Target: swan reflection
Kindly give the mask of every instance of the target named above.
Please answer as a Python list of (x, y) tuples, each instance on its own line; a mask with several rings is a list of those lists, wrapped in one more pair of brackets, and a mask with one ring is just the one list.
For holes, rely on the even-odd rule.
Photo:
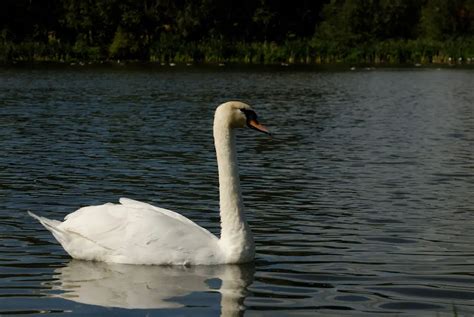
[[(221, 292), (221, 307), (222, 315), (237, 313), (243, 309), (243, 302), (247, 293), (246, 287), (253, 282), (254, 265), (235, 265), (201, 266), (186, 267), (182, 266), (143, 266), (72, 260), (65, 266), (55, 270), (56, 282), (52, 289), (62, 291), (57, 296), (80, 303), (110, 307), (143, 309), (164, 308), (176, 308), (183, 307), (178, 298), (194, 292), (203, 292), (213, 290)], [(221, 284), (218, 290), (214, 284), (217, 278)]]

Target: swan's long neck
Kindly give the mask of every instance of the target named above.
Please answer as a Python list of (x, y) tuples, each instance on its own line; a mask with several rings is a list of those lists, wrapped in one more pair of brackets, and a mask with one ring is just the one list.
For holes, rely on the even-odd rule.
[(221, 224), (221, 232), (220, 243), (228, 263), (246, 262), (252, 260), (254, 256), (254, 245), (251, 232), (245, 218), (243, 202), (241, 193), (237, 159), (235, 144), (235, 138), (234, 131), (225, 120), (221, 120), (216, 116), (214, 123), (214, 136), (218, 167), (219, 179), (220, 208)]

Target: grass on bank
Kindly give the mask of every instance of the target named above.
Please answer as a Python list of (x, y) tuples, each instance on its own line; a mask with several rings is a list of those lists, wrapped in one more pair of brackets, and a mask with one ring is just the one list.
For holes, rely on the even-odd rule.
[(213, 39), (205, 41), (182, 43), (173, 38), (163, 37), (150, 45), (145, 46), (125, 37), (121, 38), (116, 37), (109, 46), (88, 46), (85, 42), (77, 41), (74, 45), (62, 43), (56, 40), (51, 40), (47, 43), (37, 42), (25, 42), (21, 43), (5, 42), (0, 43), (0, 61), (6, 63), (16, 61), (43, 62), (86, 62), (120, 60), (169, 63), (232, 63), (255, 64), (327, 64), (350, 63), (381, 65), (414, 64), (450, 64), (454, 63), (463, 64), (474, 63), (474, 38), (450, 40), (445, 42), (429, 40), (388, 40), (380, 42), (359, 44), (351, 46), (344, 43), (332, 42), (324, 42), (316, 39), (304, 40), (292, 39), (280, 44), (273, 42), (229, 42)]

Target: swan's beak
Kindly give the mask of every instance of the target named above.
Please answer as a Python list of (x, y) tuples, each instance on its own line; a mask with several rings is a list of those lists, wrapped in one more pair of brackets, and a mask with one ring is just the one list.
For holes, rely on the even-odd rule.
[(270, 131), (263, 125), (258, 122), (258, 121), (254, 119), (250, 119), (252, 120), (249, 120), (247, 124), (248, 124), (249, 127), (258, 131), (265, 133), (269, 135), (271, 135)]

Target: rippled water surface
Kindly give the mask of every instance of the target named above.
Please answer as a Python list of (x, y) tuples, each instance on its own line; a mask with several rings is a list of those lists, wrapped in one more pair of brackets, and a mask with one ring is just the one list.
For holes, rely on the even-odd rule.
[[(149, 70), (124, 68), (84, 69), (2, 69), (0, 77), (0, 314), (39, 314), (105, 316), (217, 316), (245, 315), (250, 316), (322, 315), (343, 316), (470, 316), (474, 314), (474, 78), (473, 70), (401, 70), (321, 71), (206, 69)], [(240, 99), (252, 104), (274, 135), (273, 139), (249, 130), (238, 133), (240, 171), (247, 216), (254, 233), (257, 249), (256, 262), (245, 266), (183, 267), (132, 266), (72, 261), (46, 230), (26, 213), (30, 210), (57, 220), (81, 206), (114, 202), (125, 196), (177, 211), (219, 234), (217, 174), (212, 135), (212, 119), (215, 106), (230, 99)]]

